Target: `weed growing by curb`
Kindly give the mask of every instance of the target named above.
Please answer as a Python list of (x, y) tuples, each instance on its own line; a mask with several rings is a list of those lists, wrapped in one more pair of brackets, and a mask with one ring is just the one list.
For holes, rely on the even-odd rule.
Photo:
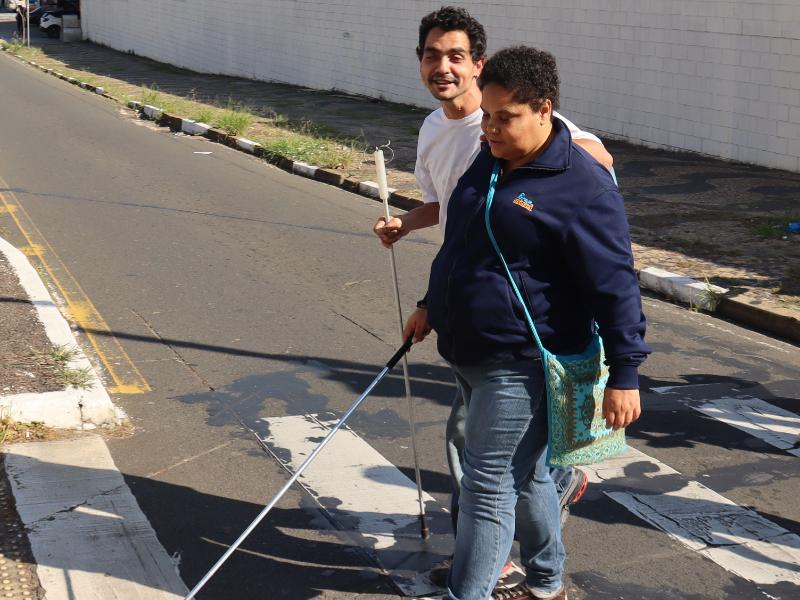
[(93, 376), (91, 368), (87, 367), (83, 368), (66, 368), (62, 370), (60, 374), (65, 385), (85, 390), (92, 389), (94, 385)]
[(704, 277), (704, 288), (697, 294), (697, 308), (713, 312), (715, 311), (725, 294), (721, 292), (716, 291), (706, 275)]
[(91, 389), (94, 385), (94, 379), (92, 371), (90, 367), (78, 368), (69, 367), (69, 363), (73, 361), (79, 354), (78, 348), (62, 345), (54, 345), (51, 349), (45, 352), (38, 352), (33, 355), (44, 359), (51, 364), (59, 379), (66, 386), (70, 386), (82, 389)]
[(138, 100), (141, 104), (155, 106), (162, 108), (163, 101), (162, 96), (155, 84), (151, 86), (144, 85), (141, 89), (140, 95)]
[(189, 113), (189, 118), (197, 122), (208, 124), (213, 123), (215, 119), (216, 111), (209, 107), (203, 106), (195, 109)]
[(69, 347), (65, 345), (54, 345), (49, 351), (41, 353), (37, 353), (52, 360), (62, 368), (76, 357), (78, 353), (77, 349)]
[(235, 108), (219, 112), (212, 121), (213, 125), (225, 131), (230, 135), (239, 136), (243, 135), (252, 125), (256, 119), (255, 115), (246, 110)]

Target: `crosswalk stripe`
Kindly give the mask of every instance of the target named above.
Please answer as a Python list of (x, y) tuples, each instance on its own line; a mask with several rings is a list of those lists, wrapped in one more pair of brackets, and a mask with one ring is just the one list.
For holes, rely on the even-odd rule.
[[(603, 485), (605, 494), (637, 516), (699, 554), (708, 558), (726, 570), (755, 583), (767, 585), (786, 581), (800, 586), (800, 537), (772, 522), (752, 510), (741, 507), (698, 482), (689, 479), (668, 465), (630, 447), (625, 454), (601, 464), (587, 467), (592, 482)], [(421, 574), (449, 553), (452, 545), (447, 519), (433, 527), (434, 537), (424, 544), (419, 541), (415, 484), (350, 429), (344, 428), (298, 480), (336, 522), (352, 534), (361, 547), (367, 549), (407, 596), (431, 595), (437, 589)], [(721, 398), (717, 401), (704, 401), (693, 407), (698, 410), (787, 450), (787, 439), (796, 434), (797, 416), (754, 398)], [(290, 471), (299, 466), (329, 430), (333, 422), (318, 414), (264, 419), (270, 433), (264, 440), (275, 457)], [(425, 499), (429, 516), (446, 514), (427, 493)]]
[(727, 570), (747, 580), (766, 585), (781, 582), (789, 582), (800, 585), (800, 537), (777, 525), (751, 510), (740, 507), (730, 500), (697, 482), (690, 480), (671, 467), (633, 448), (629, 448), (624, 454), (601, 464), (588, 467), (591, 481), (608, 487), (604, 493), (636, 515), (692, 550), (710, 559)]
[[(725, 395), (717, 398), (697, 398), (683, 397), (680, 402), (709, 417), (741, 430), (775, 447), (795, 456), (800, 456), (800, 416), (755, 397), (744, 395), (731, 396)], [(692, 390), (693, 396), (702, 396), (705, 390), (712, 389), (711, 396), (719, 391), (719, 384), (713, 383), (696, 384), (654, 387), (649, 389), (661, 395), (673, 395)]]
[[(423, 495), (431, 534), (423, 543), (420, 533), (417, 493), (415, 484), (352, 430), (343, 427), (300, 477), (298, 481), (339, 526), (345, 530), (353, 541), (372, 555), (400, 589), (408, 596), (424, 596), (437, 591), (425, 575), (433, 565), (449, 555), (452, 547), (449, 518), (429, 494)], [(263, 440), (275, 458), (291, 471), (299, 467), (335, 423), (320, 415), (302, 415), (262, 419), (268, 427), (269, 434)]]
[(800, 456), (800, 448), (794, 447), (800, 440), (800, 418), (795, 414), (780, 408), (754, 397), (724, 397), (691, 406), (696, 410), (708, 416), (737, 428), (747, 433), (795, 456)]

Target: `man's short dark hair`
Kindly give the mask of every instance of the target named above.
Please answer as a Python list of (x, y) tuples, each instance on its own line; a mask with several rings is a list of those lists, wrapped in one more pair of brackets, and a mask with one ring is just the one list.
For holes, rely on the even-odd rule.
[(476, 62), (484, 57), (486, 53), (486, 35), (483, 26), (469, 14), (466, 9), (452, 6), (446, 6), (425, 16), (420, 23), (419, 32), (419, 43), (416, 50), (418, 58), (421, 60), (424, 52), (426, 39), (431, 30), (438, 28), (445, 32), (456, 31), (464, 31), (469, 38), (472, 61)]
[(548, 52), (525, 46), (515, 46), (498, 51), (487, 61), (478, 80), (478, 85), (481, 90), (489, 84), (497, 84), (511, 92), (516, 102), (529, 104), (534, 110), (538, 110), (546, 99), (551, 100), (554, 110), (559, 107), (559, 79), (555, 57)]

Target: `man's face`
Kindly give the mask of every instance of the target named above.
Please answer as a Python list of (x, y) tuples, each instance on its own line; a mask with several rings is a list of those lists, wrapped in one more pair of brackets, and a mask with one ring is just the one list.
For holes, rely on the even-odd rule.
[(423, 83), (438, 101), (452, 101), (470, 90), (473, 86), (483, 67), (484, 59), (474, 62), (470, 52), (470, 44), (468, 36), (465, 31), (453, 31), (445, 32), (439, 28), (434, 28), (427, 35), (420, 64), (420, 72)]

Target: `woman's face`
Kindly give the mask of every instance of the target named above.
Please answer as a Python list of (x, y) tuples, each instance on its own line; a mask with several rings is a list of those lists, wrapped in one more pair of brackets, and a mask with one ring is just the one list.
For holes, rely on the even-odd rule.
[(534, 159), (545, 146), (552, 129), (552, 104), (550, 100), (545, 100), (539, 110), (534, 111), (529, 104), (516, 102), (511, 91), (497, 84), (488, 84), (482, 91), (482, 108), (484, 112), (482, 123), (482, 130), (494, 157), (507, 161), (508, 168), (515, 168)]

